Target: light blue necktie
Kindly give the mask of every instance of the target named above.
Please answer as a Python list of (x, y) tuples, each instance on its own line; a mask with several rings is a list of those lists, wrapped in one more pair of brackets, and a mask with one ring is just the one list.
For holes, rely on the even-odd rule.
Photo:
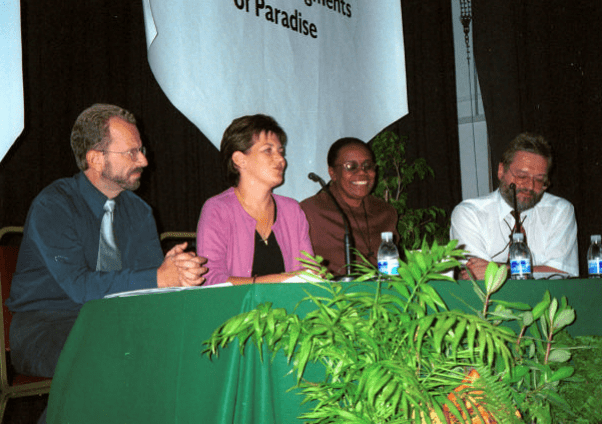
[(104, 207), (105, 213), (101, 222), (99, 247), (96, 271), (117, 271), (122, 269), (120, 252), (115, 240), (113, 229), (113, 213), (115, 206), (115, 201), (110, 199), (106, 201)]

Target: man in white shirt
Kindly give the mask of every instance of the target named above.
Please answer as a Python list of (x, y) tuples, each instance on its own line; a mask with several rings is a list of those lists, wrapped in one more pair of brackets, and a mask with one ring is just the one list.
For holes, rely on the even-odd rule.
[[(515, 219), (513, 215), (514, 194), (510, 184), (516, 184), (516, 200), (520, 218), (533, 259), (533, 272), (567, 273), (572, 276), (578, 276), (577, 226), (573, 206), (566, 200), (545, 192), (549, 185), (548, 174), (552, 164), (551, 147), (542, 136), (528, 133), (522, 133), (514, 139), (504, 154), (498, 167), (499, 189), (483, 197), (463, 201), (452, 211), (450, 237), (459, 240), (459, 247), (469, 251), (466, 268), (475, 279), (482, 280), (488, 263), (492, 261), (503, 263), (507, 262), (511, 234), (515, 225)], [(468, 279), (469, 275), (463, 269), (460, 279)]]

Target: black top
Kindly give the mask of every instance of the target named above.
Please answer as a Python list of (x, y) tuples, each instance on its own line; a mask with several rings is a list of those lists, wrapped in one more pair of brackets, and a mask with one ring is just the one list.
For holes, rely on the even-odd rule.
[[(268, 239), (264, 241), (259, 233), (255, 231), (254, 255), (253, 257), (252, 276), (262, 276), (272, 274), (277, 274), (285, 272), (285, 268), (282, 253), (273, 231), (269, 235)], [(274, 204), (275, 209), (274, 214), (274, 222), (276, 222), (277, 216), (277, 210), (275, 202)]]

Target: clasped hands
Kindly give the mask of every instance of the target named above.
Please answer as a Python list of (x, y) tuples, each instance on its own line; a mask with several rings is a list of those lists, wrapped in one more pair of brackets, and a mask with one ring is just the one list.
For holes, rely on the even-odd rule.
[(490, 261), (475, 257), (470, 257), (467, 262), (464, 268), (461, 269), (460, 276), (459, 280), (470, 280), (471, 276), (467, 271), (467, 269), (475, 280), (484, 280), (485, 272)]
[(157, 283), (158, 287), (164, 287), (197, 286), (202, 284), (206, 279), (201, 276), (207, 272), (207, 268), (203, 266), (206, 262), (206, 258), (200, 257), (193, 252), (184, 252), (187, 246), (186, 242), (175, 246), (166, 253), (163, 263), (157, 270)]

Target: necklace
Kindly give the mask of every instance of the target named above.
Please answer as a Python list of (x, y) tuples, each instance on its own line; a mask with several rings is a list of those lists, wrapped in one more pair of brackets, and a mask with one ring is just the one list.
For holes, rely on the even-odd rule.
[(255, 230), (263, 242), (267, 245), (272, 230), (271, 230), (276, 218), (276, 209), (275, 202), (271, 196), (271, 205), (268, 206), (268, 211), (258, 211), (250, 207), (240, 192), (236, 187), (235, 193), (239, 202), (243, 208), (256, 222)]

